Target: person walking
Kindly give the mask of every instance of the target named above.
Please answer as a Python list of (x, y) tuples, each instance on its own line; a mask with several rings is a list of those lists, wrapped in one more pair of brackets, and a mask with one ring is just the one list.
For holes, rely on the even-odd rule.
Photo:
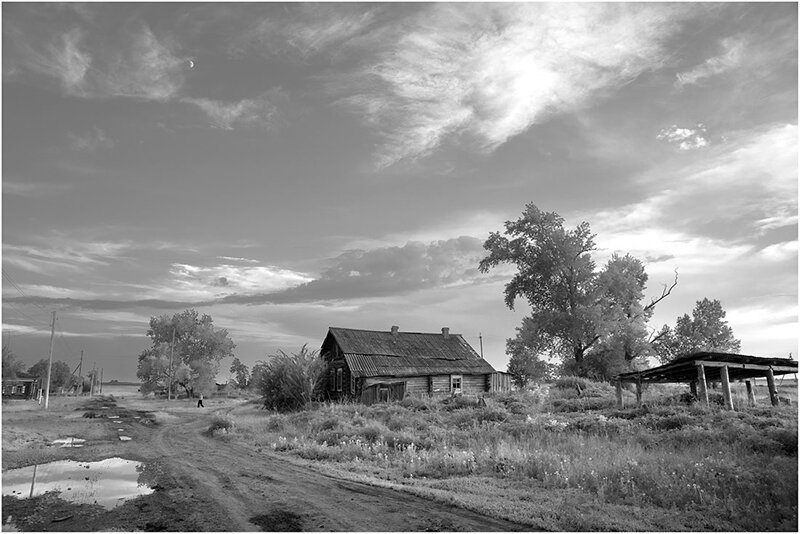
[(200, 408), (204, 407), (203, 400), (203, 394), (201, 393), (198, 400), (197, 407)]

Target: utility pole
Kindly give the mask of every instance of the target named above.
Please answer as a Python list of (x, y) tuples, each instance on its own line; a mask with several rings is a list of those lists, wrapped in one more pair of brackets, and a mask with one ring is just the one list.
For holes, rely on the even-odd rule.
[(100, 373), (100, 394), (102, 394), (103, 382), (103, 368), (101, 368)]
[(482, 339), (482, 335), (479, 331), (480, 352), (481, 359), (483, 359), (483, 348)]
[(176, 331), (175, 327), (173, 327), (173, 331), (171, 344), (170, 357), (169, 371), (168, 378), (168, 401), (172, 400), (171, 399), (171, 387), (172, 383), (173, 363), (174, 344)]
[(45, 392), (45, 401), (44, 405), (45, 409), (48, 409), (49, 403), (49, 394), (51, 378), (52, 362), (53, 349), (54, 341), (54, 333), (56, 317), (56, 311), (52, 311), (52, 316), (51, 335), (50, 340), (49, 359), (47, 377)]
[(96, 362), (93, 365), (93, 366), (90, 391), (90, 396), (94, 396), (95, 392), (95, 388), (97, 379)]

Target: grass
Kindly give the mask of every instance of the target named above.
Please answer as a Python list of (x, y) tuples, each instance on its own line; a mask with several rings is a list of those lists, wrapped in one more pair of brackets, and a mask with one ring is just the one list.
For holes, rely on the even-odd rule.
[[(326, 403), (304, 412), (277, 414), (246, 406), (234, 411), (228, 437), (313, 462), (322, 467), (369, 481), (383, 481), (541, 528), (564, 530), (797, 530), (797, 405), (772, 408), (762, 399), (759, 407), (748, 408), (743, 395), (735, 411), (679, 403), (681, 388), (652, 386), (645, 394), (646, 407), (616, 409), (614, 387), (587, 381), (564, 380), (527, 392), (487, 397), (485, 408), (474, 399), (408, 398), (399, 403), (367, 405)], [(542, 509), (541, 501), (558, 494), (567, 503), (597, 509), (589, 516), (577, 517), (577, 508), (566, 508), (554, 516), (552, 505)], [(633, 394), (625, 391), (626, 404), (633, 405)], [(539, 504), (529, 499), (535, 488)], [(785, 388), (784, 396), (797, 395)]]

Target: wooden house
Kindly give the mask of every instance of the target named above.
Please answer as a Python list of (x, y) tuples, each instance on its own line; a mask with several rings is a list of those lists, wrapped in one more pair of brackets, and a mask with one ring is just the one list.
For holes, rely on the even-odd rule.
[(461, 335), (450, 333), (448, 328), (442, 328), (441, 333), (400, 332), (394, 325), (390, 331), (373, 331), (331, 327), (321, 347), (320, 355), (327, 363), (327, 379), (326, 392), (329, 397), (335, 399), (355, 398), (367, 404), (400, 399), (407, 395), (438, 395), (481, 394), (491, 391), (507, 390), (509, 386), (508, 375), (496, 372), (494, 368), (477, 354)]
[(21, 399), (26, 400), (37, 399), (41, 390), (40, 381), (38, 378), (19, 377), (11, 379), (2, 379), (2, 397), (8, 399)]

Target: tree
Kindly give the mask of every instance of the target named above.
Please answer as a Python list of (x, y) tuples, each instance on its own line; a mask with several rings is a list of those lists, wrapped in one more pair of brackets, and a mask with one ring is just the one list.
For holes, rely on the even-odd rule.
[(246, 389), (250, 386), (251, 377), (250, 372), (247, 366), (241, 362), (238, 358), (234, 358), (229, 371), (235, 376), (235, 380), (239, 389)]
[(24, 363), (18, 360), (7, 345), (2, 345), (2, 379), (10, 379), (17, 378), (19, 374), (23, 373), (24, 369)]
[(194, 396), (196, 390), (208, 392), (212, 391), (221, 360), (226, 357), (233, 356), (234, 343), (230, 338), (226, 329), (215, 328), (212, 317), (205, 314), (201, 316), (193, 309), (172, 316), (164, 315), (157, 317), (151, 317), (147, 336), (151, 338), (152, 346), (140, 354), (137, 372), (137, 377), (143, 382), (144, 392), (168, 387), (170, 383), (180, 385), (190, 398)]
[(719, 300), (705, 298), (696, 302), (691, 319), (687, 313), (677, 319), (674, 330), (665, 324), (653, 340), (652, 345), (659, 360), (663, 363), (667, 363), (681, 356), (700, 351), (710, 351), (736, 353), (740, 352), (741, 342), (735, 338), (732, 329), (725, 320), (726, 313)]
[(525, 298), (531, 308), (531, 315), (523, 321), (521, 336), (533, 350), (551, 353), (564, 359), (572, 371), (582, 376), (588, 373), (586, 358), (591, 355), (603, 354), (606, 359), (613, 357), (627, 366), (647, 350), (645, 325), (656, 303), (666, 297), (677, 282), (646, 306), (641, 305), (647, 279), (642, 262), (629, 255), (623, 256), (615, 255), (601, 271), (597, 272), (590, 254), (595, 248), (594, 236), (587, 221), (572, 229), (564, 229), (563, 220), (558, 214), (543, 212), (531, 202), (518, 220), (506, 222), (504, 235), (493, 231), (483, 246), (490, 253), (479, 264), (480, 271), (485, 272), (501, 264), (513, 264), (517, 271), (505, 288), (505, 303), (512, 310), (517, 297)]
[[(50, 384), (50, 389), (56, 389), (62, 387), (69, 387), (71, 384), (71, 371), (69, 365), (62, 361), (54, 361), (52, 365)], [(28, 369), (28, 374), (32, 377), (41, 379), (42, 388), (46, 387), (46, 383), (49, 363), (49, 359), (42, 359)]]
[(536, 343), (525, 339), (525, 334), (531, 330), (522, 327), (517, 327), (517, 336), (513, 339), (508, 339), (506, 345), (506, 353), (510, 355), (507, 371), (515, 385), (520, 388), (525, 388), (529, 382), (546, 380), (552, 378), (554, 366), (540, 357), (540, 353), (536, 347)]
[(295, 410), (304, 408), (315, 398), (319, 396), (324, 380), (325, 361), (318, 357), (318, 351), (309, 351), (305, 344), (300, 351), (290, 355), (280, 350), (266, 362), (260, 362), (253, 368), (252, 381), (255, 388), (261, 395), (266, 408), (280, 411)]

